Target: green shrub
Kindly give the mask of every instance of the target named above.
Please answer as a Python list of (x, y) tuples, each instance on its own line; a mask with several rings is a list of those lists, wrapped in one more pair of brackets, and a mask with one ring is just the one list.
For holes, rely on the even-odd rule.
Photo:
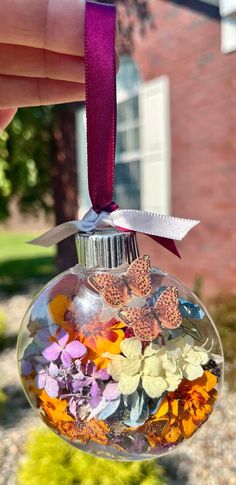
[(163, 469), (153, 461), (139, 462), (119, 462), (95, 458), (91, 455), (83, 453), (74, 448), (59, 438), (52, 432), (41, 429), (34, 431), (26, 446), (26, 457), (19, 467), (18, 477), (20, 485), (112, 485), (115, 483), (118, 485), (162, 485), (166, 484)]
[(5, 320), (4, 315), (0, 310), (0, 350), (2, 350), (4, 346), (5, 336)]

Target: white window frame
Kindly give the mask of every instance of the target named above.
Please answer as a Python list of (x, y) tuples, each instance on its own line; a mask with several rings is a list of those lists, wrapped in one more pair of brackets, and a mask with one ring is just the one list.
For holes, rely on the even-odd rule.
[[(140, 209), (166, 214), (170, 214), (171, 210), (171, 156), (170, 121), (169, 79), (166, 75), (147, 82), (140, 82), (138, 88), (128, 93), (118, 92), (118, 104), (138, 95), (139, 115), (139, 120), (124, 121), (124, 128), (140, 127), (140, 149), (137, 151), (129, 151), (125, 153), (118, 154), (116, 163), (127, 163), (140, 160)], [(86, 129), (85, 107), (78, 109), (76, 113), (76, 129), (78, 141), (77, 146), (78, 174), (79, 199), (80, 213), (82, 215), (87, 211), (90, 206), (90, 201), (88, 189), (87, 170), (86, 142), (85, 127)], [(152, 97), (150, 108), (146, 107), (149, 95)], [(153, 131), (150, 143), (149, 142), (149, 131)], [(144, 126), (146, 122), (146, 137), (145, 139)], [(151, 119), (151, 117), (154, 121), (154, 132)], [(120, 122), (121, 127), (123, 122)]]

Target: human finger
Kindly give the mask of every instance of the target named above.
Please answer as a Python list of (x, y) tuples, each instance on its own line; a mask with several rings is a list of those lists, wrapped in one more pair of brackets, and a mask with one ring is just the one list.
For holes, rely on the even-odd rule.
[(85, 94), (85, 88), (84, 84), (64, 81), (53, 80), (49, 79), (20, 77), (14, 76), (0, 75), (0, 108), (7, 108), (26, 107), (40, 105), (46, 105), (71, 102), (84, 100)]
[(49, 50), (66, 54), (80, 56), (84, 56), (84, 22), (85, 2), (80, 0), (0, 0), (0, 15), (1, 21), (0, 38), (0, 42), (9, 44), (22, 45)]
[(18, 109), (4, 109), (0, 110), (0, 130), (2, 130), (10, 123), (14, 116), (17, 110)]
[(84, 83), (84, 58), (82, 57), (61, 54), (46, 50), (22, 46), (18, 46), (9, 44), (0, 44), (0, 74), (29, 77), (35, 77), (42, 78), (47, 77), (53, 79)]
[[(0, 0), (0, 16), (1, 20), (0, 39), (0, 43), (28, 46), (76, 56), (84, 56), (84, 34), (85, 4), (84, 0)], [(118, 45), (118, 27), (116, 27), (116, 42)]]

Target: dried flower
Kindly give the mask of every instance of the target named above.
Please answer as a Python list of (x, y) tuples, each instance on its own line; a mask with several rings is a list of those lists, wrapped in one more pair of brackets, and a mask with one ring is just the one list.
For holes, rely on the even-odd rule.
[(70, 415), (66, 414), (67, 402), (68, 401), (55, 398), (51, 398), (46, 392), (47, 391), (43, 390), (38, 397), (39, 397), (40, 404), (50, 422), (54, 425), (58, 425), (56, 424), (61, 421), (65, 422), (69, 422), (74, 420), (73, 419)]
[(107, 372), (106, 369), (103, 369), (97, 370), (96, 366), (91, 362), (89, 362), (86, 366), (85, 371), (86, 377), (84, 382), (84, 386), (89, 386), (90, 388), (90, 403), (92, 407), (93, 408), (97, 406), (101, 398), (102, 390), (98, 383), (101, 381), (106, 381), (108, 380), (110, 376)]
[(87, 357), (94, 362), (98, 369), (106, 367), (109, 361), (102, 354), (108, 350), (108, 351), (115, 355), (120, 353), (120, 346), (121, 342), (124, 338), (124, 330), (125, 324), (114, 318), (107, 322), (94, 322), (82, 326), (80, 335), (80, 339), (84, 344), (87, 348), (88, 352)]
[(129, 395), (136, 391), (140, 383), (148, 396), (152, 398), (158, 398), (166, 391), (175, 391), (184, 376), (191, 380), (201, 376), (204, 371), (202, 365), (206, 363), (209, 357), (207, 352), (204, 348), (195, 346), (194, 341), (189, 335), (171, 340), (161, 347), (151, 343), (142, 352), (142, 345), (138, 338), (130, 338), (126, 339), (121, 342), (121, 350), (124, 355), (113, 355), (107, 352), (102, 355), (111, 360), (107, 368), (114, 380), (119, 383), (119, 389), (122, 394)]
[(105, 445), (109, 442), (108, 435), (110, 431), (109, 426), (105, 423), (94, 418), (89, 421), (85, 421), (69, 422), (62, 421), (57, 423), (57, 428), (60, 433), (71, 440), (79, 440), (85, 443), (91, 440), (98, 443)]
[(185, 438), (191, 437), (198, 427), (205, 422), (211, 413), (218, 394), (215, 388), (218, 379), (209, 371), (205, 371), (201, 377), (193, 381), (183, 380), (178, 389), (174, 392), (167, 393), (157, 411), (139, 430), (145, 434), (151, 446), (155, 447), (158, 445), (165, 446), (171, 444), (177, 444)]
[(189, 380), (193, 380), (203, 375), (204, 370), (202, 366), (208, 362), (209, 358), (208, 353), (205, 348), (201, 347), (195, 345), (194, 339), (190, 335), (187, 335), (168, 341), (166, 345), (167, 353), (163, 357), (163, 365), (166, 370), (173, 368), (173, 365), (177, 367), (181, 370), (183, 377)]
[(126, 339), (121, 342), (121, 348), (123, 355), (115, 356), (107, 352), (103, 355), (111, 360), (111, 361), (108, 365), (107, 369), (115, 381), (117, 381), (120, 392), (125, 395), (129, 395), (135, 392), (141, 382), (143, 388), (149, 397), (154, 398), (158, 398), (168, 389), (169, 381), (171, 382), (172, 375), (176, 377), (175, 375), (170, 372), (166, 373), (163, 367), (161, 358), (164, 353), (163, 349), (152, 343), (148, 345), (142, 354), (142, 345), (139, 339), (134, 337)]
[(76, 340), (68, 343), (69, 338), (69, 334), (65, 330), (61, 329), (56, 337), (56, 341), (50, 341), (48, 345), (42, 352), (42, 354), (48, 361), (53, 362), (57, 360), (60, 356), (63, 366), (68, 367), (70, 364), (72, 358), (76, 358), (81, 357), (86, 353), (86, 347), (80, 342)]
[(59, 390), (59, 385), (56, 378), (59, 374), (59, 370), (57, 366), (51, 362), (49, 366), (50, 367), (41, 366), (37, 366), (36, 369), (35, 386), (39, 389), (45, 389), (46, 393), (52, 398), (56, 398), (58, 396)]

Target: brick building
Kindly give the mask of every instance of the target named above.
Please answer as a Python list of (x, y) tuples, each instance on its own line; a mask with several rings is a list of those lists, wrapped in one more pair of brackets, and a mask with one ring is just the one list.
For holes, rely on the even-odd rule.
[[(202, 277), (204, 294), (208, 296), (222, 292), (236, 291), (236, 76), (236, 23), (234, 12), (225, 10), (221, 18), (217, 2), (205, 3), (197, 0), (183, 1), (152, 0), (151, 5), (155, 21), (155, 28), (142, 37), (137, 33), (135, 37), (135, 50), (133, 59), (123, 58), (118, 81), (118, 134), (116, 176), (116, 198), (121, 207), (132, 207), (196, 219), (202, 222), (178, 246), (182, 255), (181, 262), (148, 238), (141, 237), (142, 252), (148, 251), (156, 265), (168, 271), (191, 286), (198, 276)], [(82, 177), (80, 191), (82, 195), (81, 205), (86, 209), (89, 204), (83, 189), (86, 185)], [(80, 126), (83, 113), (78, 113), (78, 122)], [(79, 156), (80, 165), (83, 157)]]

